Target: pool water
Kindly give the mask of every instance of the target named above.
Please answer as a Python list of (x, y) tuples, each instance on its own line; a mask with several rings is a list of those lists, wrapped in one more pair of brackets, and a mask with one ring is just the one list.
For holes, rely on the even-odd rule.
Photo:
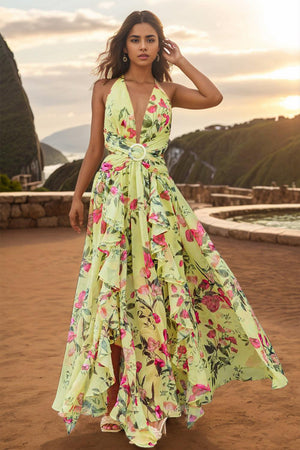
[(300, 211), (293, 212), (257, 212), (244, 215), (239, 215), (225, 219), (238, 222), (244, 222), (266, 226), (287, 228), (288, 229), (300, 230)]

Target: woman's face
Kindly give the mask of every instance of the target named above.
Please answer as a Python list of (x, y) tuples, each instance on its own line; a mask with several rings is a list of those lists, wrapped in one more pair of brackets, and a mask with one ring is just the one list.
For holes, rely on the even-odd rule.
[[(151, 25), (147, 23), (140, 23), (135, 25), (134, 25), (128, 34), (126, 41), (126, 46), (123, 50), (129, 56), (130, 62), (140, 66), (145, 65), (152, 64), (156, 57), (159, 50), (159, 41), (157, 33)], [(148, 56), (143, 58), (139, 56), (143, 54)]]

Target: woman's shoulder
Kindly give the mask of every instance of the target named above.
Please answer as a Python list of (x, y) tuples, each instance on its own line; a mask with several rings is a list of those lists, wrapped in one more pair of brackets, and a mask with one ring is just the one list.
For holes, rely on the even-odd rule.
[(108, 79), (105, 78), (99, 79), (94, 82), (94, 95), (95, 95), (101, 100), (105, 103), (107, 96), (110, 91), (112, 86), (116, 81), (118, 77), (114, 78)]
[(176, 87), (177, 84), (172, 82), (166, 81), (159, 81), (159, 84), (163, 90), (167, 95), (169, 98), (171, 102), (173, 98), (173, 97)]

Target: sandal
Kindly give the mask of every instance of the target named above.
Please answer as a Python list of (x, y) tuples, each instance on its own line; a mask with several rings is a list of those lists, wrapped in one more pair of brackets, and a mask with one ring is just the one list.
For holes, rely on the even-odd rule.
[[(122, 428), (121, 427), (120, 422), (114, 419), (108, 415), (104, 415), (101, 420), (100, 425), (101, 431), (106, 432), (117, 432), (121, 431)], [(104, 428), (103, 425), (107, 425), (105, 424), (111, 424), (118, 425), (119, 428), (118, 429), (110, 428), (112, 429)]]

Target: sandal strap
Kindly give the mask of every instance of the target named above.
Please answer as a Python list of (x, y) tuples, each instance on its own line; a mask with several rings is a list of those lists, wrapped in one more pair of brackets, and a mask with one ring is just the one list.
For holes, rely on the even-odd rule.
[(108, 415), (109, 416), (105, 415), (104, 415), (101, 420), (101, 425), (111, 424), (115, 424), (120, 426), (120, 422), (114, 419)]

